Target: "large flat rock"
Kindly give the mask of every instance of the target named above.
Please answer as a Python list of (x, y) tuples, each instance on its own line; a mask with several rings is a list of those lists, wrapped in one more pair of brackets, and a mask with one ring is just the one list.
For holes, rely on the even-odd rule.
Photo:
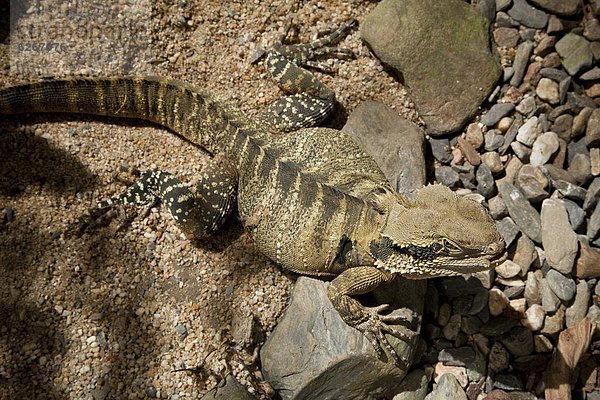
[(383, 0), (366, 18), (361, 27), (361, 37), (380, 59), (396, 71), (410, 90), (417, 108), (431, 135), (441, 135), (459, 130), (474, 114), (495, 85), (502, 71), (499, 63), (489, 50), (489, 26), (487, 21), (477, 10), (460, 0)]
[[(357, 330), (345, 324), (327, 297), (327, 282), (300, 276), (295, 285), (290, 305), (261, 350), (261, 361), (265, 378), (278, 392), (284, 400), (317, 400), (336, 399), (359, 400), (392, 398), (407, 371), (394, 365), (389, 358), (379, 359), (369, 341)], [(394, 311), (406, 316), (402, 309), (409, 309), (422, 316), (426, 285), (426, 281), (411, 281), (400, 278), (375, 290), (372, 295), (375, 304), (388, 303)], [(411, 340), (404, 341), (388, 336), (391, 344), (401, 356), (410, 363), (418, 341), (419, 317), (411, 322), (396, 326), (399, 330), (404, 326)]]

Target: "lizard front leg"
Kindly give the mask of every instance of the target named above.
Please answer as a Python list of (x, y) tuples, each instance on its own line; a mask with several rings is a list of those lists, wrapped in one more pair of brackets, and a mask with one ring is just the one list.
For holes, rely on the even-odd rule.
[(307, 127), (316, 126), (330, 115), (333, 110), (335, 102), (335, 93), (303, 67), (316, 67), (323, 69), (315, 60), (319, 58), (330, 57), (343, 58), (353, 54), (348, 50), (328, 47), (332, 43), (339, 41), (355, 24), (354, 19), (328, 35), (308, 44), (301, 44), (289, 45), (281, 43), (277, 44), (268, 52), (265, 64), (267, 70), (277, 84), (288, 96), (280, 99), (268, 107), (263, 117), (272, 126), (282, 131), (287, 132)]
[(382, 284), (390, 282), (394, 279), (394, 275), (369, 266), (349, 268), (336, 277), (331, 283), (328, 289), (328, 296), (334, 307), (346, 323), (362, 332), (372, 343), (378, 355), (382, 356), (384, 347), (397, 365), (405, 363), (398, 355), (386, 338), (384, 334), (387, 333), (404, 340), (410, 339), (408, 335), (388, 325), (404, 321), (405, 317), (380, 314), (389, 306), (385, 304), (370, 308), (364, 306), (358, 301), (350, 296), (364, 294), (372, 291)]

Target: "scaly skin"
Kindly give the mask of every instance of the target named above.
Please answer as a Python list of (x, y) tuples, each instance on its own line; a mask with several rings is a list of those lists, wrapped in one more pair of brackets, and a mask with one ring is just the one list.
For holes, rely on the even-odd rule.
[[(149, 189), (161, 198), (188, 237), (193, 238), (205, 235), (216, 229), (228, 212), (237, 182), (237, 201), (241, 220), (260, 251), (284, 268), (302, 274), (317, 276), (335, 276), (329, 288), (329, 297), (343, 319), (369, 337), (378, 351), (391, 348), (384, 337), (384, 331), (403, 338), (403, 333), (387, 326), (393, 319), (380, 314), (381, 308), (367, 309), (350, 296), (368, 292), (400, 275), (416, 279), (476, 272), (490, 268), (491, 260), (503, 252), (504, 244), (492, 220), (481, 205), (457, 196), (444, 186), (434, 185), (422, 188), (413, 200), (393, 192), (373, 160), (343, 132), (324, 128), (303, 129), (291, 135), (271, 136), (266, 120), (253, 121), (195, 86), (173, 80), (151, 77), (118, 77), (56, 80), (0, 89), (0, 115), (28, 113), (79, 113), (145, 119), (169, 128), (216, 156), (216, 161), (202, 179), (195, 194), (171, 175), (150, 175), (122, 198), (135, 198), (134, 202), (144, 203)], [(319, 112), (318, 105), (333, 102), (333, 94), (321, 84), (312, 93), (317, 98), (304, 95), (317, 79), (298, 66), (307, 63), (301, 59), (291, 66), (284, 62), (284, 54), (307, 49), (281, 45), (270, 56), (267, 62), (279, 84), (297, 95), (286, 103), (277, 103), (274, 112), (282, 117), (279, 128), (285, 130), (303, 123), (289, 118), (294, 108), (308, 110), (313, 122), (329, 112)], [(332, 41), (322, 39), (316, 48)], [(394, 351), (390, 355), (398, 362)]]

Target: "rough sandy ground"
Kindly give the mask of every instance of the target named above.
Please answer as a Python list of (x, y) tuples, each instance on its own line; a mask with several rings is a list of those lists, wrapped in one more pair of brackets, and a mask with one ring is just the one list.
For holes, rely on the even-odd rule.
[[(261, 381), (259, 376), (230, 355), (232, 318), (255, 315), (260, 342), (273, 327), (285, 304), (294, 275), (285, 273), (254, 250), (250, 239), (235, 220), (205, 245), (194, 247), (185, 239), (164, 210), (155, 208), (146, 219), (138, 217), (128, 228), (117, 232), (119, 219), (80, 238), (63, 235), (94, 202), (124, 190), (112, 177), (121, 167), (138, 168), (160, 167), (192, 183), (208, 159), (205, 153), (171, 133), (148, 124), (105, 119), (46, 116), (25, 116), (0, 123), (0, 384), (0, 398), (132, 398), (195, 398), (213, 386), (229, 365), (244, 384)], [(195, 83), (227, 98), (244, 111), (255, 113), (282, 94), (268, 78), (261, 64), (253, 65), (248, 62), (258, 45), (267, 48), (283, 30), (291, 15), (296, 15), (300, 39), (306, 41), (322, 30), (334, 27), (354, 17), (360, 22), (376, 2), (300, 1), (162, 1), (148, 9), (143, 37), (145, 56), (132, 68), (135, 74), (163, 75)], [(321, 78), (336, 92), (344, 110), (352, 110), (364, 99), (381, 100), (412, 120), (416, 119), (402, 86), (385, 73), (353, 31), (341, 45), (356, 52), (357, 60), (332, 62), (338, 73)], [(112, 75), (125, 52), (114, 51), (117, 64), (96, 64), (100, 67), (74, 69), (42, 51), (22, 54), (41, 67), (48, 66), (49, 75)], [(10, 73), (7, 9), (2, 9), (0, 25), (0, 86), (28, 80), (28, 76)], [(60, 8), (40, 14), (28, 13), (25, 6), (18, 23), (41, 27), (60, 19)], [(81, 31), (73, 30), (69, 42), (81, 55), (93, 45), (110, 54), (111, 43), (78, 40)], [(181, 368), (194, 368), (204, 363), (204, 374), (172, 371)], [(343, 125), (343, 111), (330, 125)], [(118, 27), (124, 21), (114, 20), (106, 23)]]

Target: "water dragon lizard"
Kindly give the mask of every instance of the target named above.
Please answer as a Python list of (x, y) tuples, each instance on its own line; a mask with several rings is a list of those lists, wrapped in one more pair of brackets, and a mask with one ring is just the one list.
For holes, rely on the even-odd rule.
[[(332, 112), (335, 94), (306, 69), (319, 57), (336, 55), (345, 51), (330, 46), (351, 27), (352, 22), (309, 44), (287, 45), (281, 41), (268, 52), (265, 64), (274, 79), (288, 95), (271, 106), (261, 119), (254, 120), (195, 86), (174, 80), (150, 77), (75, 78), (44, 81), (0, 89), (0, 115), (46, 112), (59, 113), (78, 113), (144, 119), (166, 127), (206, 150), (215, 157), (200, 178), (194, 192), (167, 171), (147, 170), (123, 195), (98, 203), (101, 209), (117, 203), (147, 204), (159, 197), (188, 238), (199, 238), (219, 229), (236, 199), (241, 220), (259, 250), (282, 267), (300, 274), (334, 278), (328, 288), (328, 297), (345, 322), (365, 334), (380, 355), (387, 348), (395, 362), (400, 362), (383, 333), (403, 338), (402, 332), (389, 325), (396, 320), (383, 312), (384, 306), (366, 308), (352, 296), (369, 292), (399, 275), (416, 279), (472, 273), (490, 268), (492, 260), (503, 252), (504, 244), (491, 218), (480, 204), (458, 196), (443, 185), (430, 185), (419, 190), (413, 198), (394, 192), (372, 158), (341, 130), (314, 127)], [(298, 130), (292, 134), (272, 134), (273, 130), (285, 131)]]

